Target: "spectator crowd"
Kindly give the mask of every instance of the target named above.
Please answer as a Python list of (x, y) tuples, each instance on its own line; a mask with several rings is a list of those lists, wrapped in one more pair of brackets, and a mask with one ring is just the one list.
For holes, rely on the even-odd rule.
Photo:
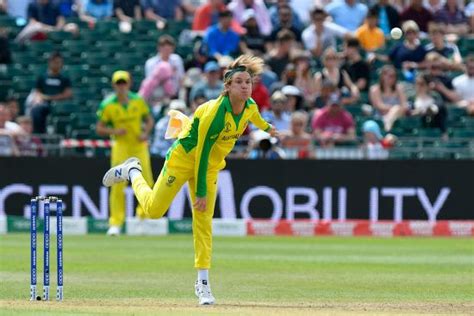
[[(396, 135), (403, 136), (399, 121), (415, 121), (420, 128), (439, 131), (436, 135), (446, 142), (450, 137), (450, 114), (455, 107), (465, 117), (474, 116), (474, 54), (472, 45), (465, 49), (465, 44), (474, 41), (474, 2), (458, 0), (380, 0), (376, 1), (340, 0), (333, 1), (317, 0), (298, 1), (284, 0), (0, 0), (0, 21), (10, 18), (21, 28), (14, 36), (9, 35), (7, 26), (0, 25), (0, 66), (5, 65), (3, 72), (15, 62), (12, 48), (26, 47), (33, 42), (47, 42), (56, 33), (66, 34), (71, 41), (80, 40), (83, 30), (94, 30), (108, 23), (116, 24), (118, 33), (131, 34), (140, 23), (152, 26), (148, 34), (158, 34), (140, 40), (156, 46), (156, 52), (138, 63), (144, 77), (133, 77), (134, 86), (150, 107), (156, 124), (149, 143), (152, 154), (164, 157), (172, 142), (164, 138), (169, 119), (167, 110), (179, 110), (190, 116), (200, 104), (219, 96), (223, 86), (222, 78), (226, 68), (237, 56), (244, 53), (261, 56), (265, 60), (266, 70), (254, 79), (252, 97), (257, 103), (264, 118), (281, 132), (281, 138), (273, 139), (249, 127), (234, 156), (239, 157), (277, 159), (286, 158), (316, 158), (319, 149), (347, 146), (364, 147), (372, 158), (386, 158), (385, 151), (395, 145)], [(45, 155), (39, 135), (48, 133), (48, 122), (56, 104), (75, 100), (74, 88), (78, 83), (63, 70), (69, 59), (60, 50), (47, 51), (47, 68), (38, 74), (26, 98), (20, 98), (13, 87), (0, 100), (0, 155)], [(168, 31), (175, 25), (185, 26), (174, 36)], [(393, 28), (401, 28), (402, 38), (394, 38)], [(191, 48), (191, 54), (181, 54), (182, 46)], [(134, 69), (121, 69), (132, 73)], [(96, 66), (89, 64), (91, 71)]]

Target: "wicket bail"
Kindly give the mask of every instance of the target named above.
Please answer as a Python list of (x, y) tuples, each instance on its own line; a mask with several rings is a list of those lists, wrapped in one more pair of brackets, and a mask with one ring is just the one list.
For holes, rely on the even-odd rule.
[(36, 264), (37, 256), (37, 219), (40, 205), (39, 201), (44, 201), (44, 234), (43, 253), (44, 257), (43, 282), (43, 300), (49, 300), (50, 278), (50, 203), (56, 203), (56, 209), (57, 257), (57, 285), (56, 300), (61, 301), (63, 300), (63, 227), (62, 200), (52, 196), (46, 197), (38, 196), (31, 199), (30, 231), (31, 243), (31, 273), (30, 296), (30, 301), (41, 300), (41, 296), (37, 296), (37, 268)]

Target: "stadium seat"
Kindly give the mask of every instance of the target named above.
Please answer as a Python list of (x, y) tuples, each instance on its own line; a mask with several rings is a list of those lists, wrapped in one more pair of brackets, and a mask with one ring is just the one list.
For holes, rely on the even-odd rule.
[(389, 158), (392, 159), (413, 159), (414, 157), (414, 153), (411, 152), (406, 150), (391, 149), (389, 152)]
[(112, 55), (116, 52), (120, 52), (124, 50), (124, 49), (128, 47), (124, 45), (123, 42), (117, 41), (112, 41), (109, 40), (105, 41), (97, 41), (96, 43), (96, 47), (102, 52), (108, 52), (110, 56), (111, 55)]
[(47, 53), (53, 51), (53, 49), (54, 47), (52, 42), (50, 41), (33, 41), (28, 44), (27, 45), (27, 49), (32, 52), (34, 52), (37, 54), (42, 54)]
[(13, 86), (16, 92), (17, 91), (24, 92), (29, 92), (32, 88), (36, 87), (35, 86), (36, 79), (30, 75), (26, 76), (17, 76), (13, 77)]
[(417, 158), (422, 159), (448, 159), (452, 158), (452, 154), (450, 152), (435, 150), (431, 150), (427, 151), (423, 151), (417, 154)]
[(48, 33), (48, 39), (49, 39), (54, 43), (61, 43), (66, 40), (71, 40), (75, 37), (74, 36), (71, 32), (59, 31), (55, 31)]
[(137, 31), (139, 33), (147, 32), (147, 31), (156, 29), (156, 24), (154, 21), (146, 20), (135, 20), (132, 25), (133, 30)]
[(51, 108), (51, 115), (56, 116), (69, 117), (71, 114), (81, 112), (81, 108), (79, 104), (71, 102), (67, 102), (63, 101), (64, 102), (56, 102), (52, 103)]
[(69, 129), (70, 120), (70, 116), (56, 116), (58, 117), (53, 116), (49, 116), (48, 118), (48, 122), (47, 124), (52, 127), (54, 134), (66, 135)]
[(0, 28), (13, 28), (17, 27), (16, 20), (13, 18), (7, 15), (2, 15), (4, 16), (0, 16)]
[(421, 129), (415, 129), (414, 132), (415, 135), (420, 137), (435, 138), (435, 137), (437, 138), (441, 137), (442, 133), (441, 130), (440, 130), (436, 128), (423, 128)]
[(451, 132), (451, 136), (457, 138), (474, 138), (474, 130), (468, 129), (452, 129)]
[(420, 118), (415, 116), (416, 117), (405, 117), (401, 118), (396, 121), (394, 126), (397, 127), (401, 128), (405, 131), (410, 132), (421, 127), (421, 122)]
[(88, 129), (95, 130), (95, 126), (97, 119), (96, 115), (93, 113), (75, 113), (71, 115), (71, 131)]

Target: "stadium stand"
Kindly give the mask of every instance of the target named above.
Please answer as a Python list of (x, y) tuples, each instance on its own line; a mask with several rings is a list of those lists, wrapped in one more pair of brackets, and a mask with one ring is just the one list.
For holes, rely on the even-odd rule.
[[(169, 34), (176, 40), (177, 46), (175, 52), (180, 55), (186, 64), (195, 57), (193, 52), (195, 44), (202, 40), (203, 32), (195, 32), (190, 38), (191, 26), (190, 21), (168, 21), (164, 29), (157, 29), (155, 21), (145, 20), (133, 20), (130, 32), (121, 32), (118, 19), (98, 20), (93, 26), (77, 17), (68, 18), (67, 22), (76, 24), (79, 28), (78, 34), (61, 30), (55, 30), (48, 33), (45, 39), (27, 41), (23, 44), (16, 43), (15, 39), (23, 27), (16, 18), (4, 14), (0, 19), (0, 34), (7, 38), (12, 58), (11, 63), (0, 64), (0, 103), (11, 97), (15, 97), (21, 105), (21, 113), (25, 111), (24, 104), (31, 91), (35, 87), (36, 77), (46, 71), (47, 59), (51, 52), (59, 51), (64, 59), (63, 73), (71, 80), (73, 92), (72, 101), (51, 102), (51, 112), (47, 121), (49, 134), (58, 135), (59, 139), (98, 139), (94, 133), (95, 113), (101, 100), (112, 91), (110, 79), (113, 72), (119, 69), (129, 71), (133, 79), (133, 90), (137, 91), (145, 76), (144, 69), (145, 61), (157, 53), (157, 39), (164, 34)], [(392, 137), (383, 150), (389, 150), (389, 157), (395, 159), (474, 159), (474, 118), (467, 113), (465, 108), (458, 107), (454, 102), (450, 101), (445, 104), (447, 111), (447, 133), (443, 134), (441, 130), (433, 127), (425, 127), (418, 116), (405, 116), (395, 122), (388, 135)], [(361, 92), (358, 102), (344, 107), (354, 118), (358, 141), (340, 145), (347, 152), (357, 152), (363, 144), (363, 136), (362, 125), (368, 120), (374, 120), (383, 131), (383, 121), (372, 110), (367, 92)], [(458, 37), (457, 44), (460, 53), (465, 60), (474, 50), (474, 36), (470, 33)], [(378, 82), (379, 78), (378, 70), (384, 65), (392, 63), (386, 58), (376, 58), (371, 64), (371, 84)], [(379, 56), (388, 56), (392, 48), (400, 42), (387, 36), (385, 47), (374, 53)], [(403, 69), (397, 69), (397, 75), (407, 88), (407, 97), (412, 90), (412, 103), (415, 99), (413, 83), (409, 83)], [(311, 63), (313, 73), (321, 70), (321, 61), (314, 57)], [(241, 153), (248, 142), (244, 139), (236, 149), (236, 153)], [(343, 51), (344, 40), (336, 38), (338, 52)], [(319, 143), (313, 141), (314, 157), (318, 158)], [(315, 109), (313, 104), (306, 104), (304, 109), (311, 114)], [(165, 111), (153, 109), (157, 120)], [(450, 78), (463, 74), (459, 71), (451, 71)], [(362, 56), (368, 59), (370, 54), (362, 50)], [(422, 43), (429, 43), (429, 37), (422, 38)], [(277, 5), (272, 1), (266, 1), (267, 6)], [(301, 43), (293, 43), (297, 48), (303, 48)], [(108, 151), (98, 151), (93, 154), (106, 154)], [(331, 158), (330, 154), (326, 154), (323, 158)], [(308, 132), (312, 132), (308, 123)], [(351, 158), (351, 153), (344, 158)]]

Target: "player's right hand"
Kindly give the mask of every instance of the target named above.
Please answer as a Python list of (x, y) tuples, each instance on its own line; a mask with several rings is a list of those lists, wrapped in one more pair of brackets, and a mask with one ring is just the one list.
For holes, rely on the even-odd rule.
[(202, 212), (206, 211), (206, 197), (196, 197), (196, 200), (193, 206), (195, 210)]

